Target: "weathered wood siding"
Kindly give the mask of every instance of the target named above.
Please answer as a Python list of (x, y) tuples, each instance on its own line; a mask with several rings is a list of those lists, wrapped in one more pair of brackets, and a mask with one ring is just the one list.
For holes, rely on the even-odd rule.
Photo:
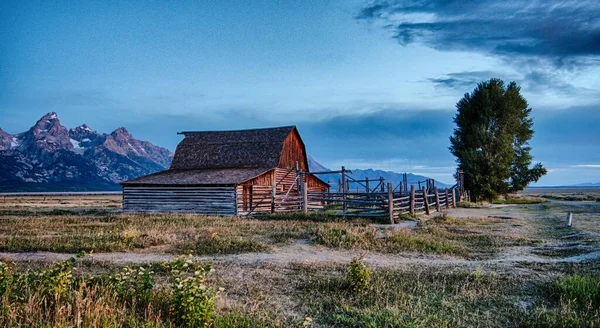
[[(283, 212), (300, 211), (302, 207), (301, 197), (296, 179), (296, 171), (282, 168), (277, 168), (262, 175), (237, 186), (236, 190), (237, 194), (238, 214), (243, 215), (270, 212)], [(308, 192), (327, 192), (327, 185), (311, 175), (303, 175), (308, 187)], [(275, 183), (275, 195), (273, 195), (273, 183)], [(321, 202), (315, 202), (315, 204), (321, 204)]]
[(329, 187), (327, 184), (319, 179), (312, 175), (307, 175), (305, 180), (306, 180), (308, 187), (308, 192), (324, 192), (328, 191)]
[(237, 197), (238, 215), (245, 215), (249, 213), (267, 212), (271, 212), (271, 200), (273, 179), (275, 178), (275, 171), (272, 170), (255, 178), (237, 186), (236, 191)]
[(304, 148), (303, 143), (296, 129), (293, 130), (284, 141), (281, 155), (280, 159), (279, 168), (290, 168), (295, 167), (297, 161), (299, 168), (303, 171), (308, 171), (308, 164), (307, 162)]
[(234, 186), (202, 186), (192, 187), (170, 186), (161, 187), (157, 186), (150, 187), (124, 186), (123, 191), (123, 211), (126, 213), (158, 213), (162, 212), (185, 213), (192, 213), (212, 215), (236, 215), (236, 191)]

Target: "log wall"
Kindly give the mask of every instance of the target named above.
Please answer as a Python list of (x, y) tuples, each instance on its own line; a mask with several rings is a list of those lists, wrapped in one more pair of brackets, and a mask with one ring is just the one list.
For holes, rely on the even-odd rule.
[(212, 186), (178, 187), (180, 186), (152, 187), (124, 186), (123, 191), (123, 212), (128, 213), (159, 213), (163, 212), (182, 213), (191, 213), (213, 215), (236, 215), (236, 194), (235, 187), (231, 186)]

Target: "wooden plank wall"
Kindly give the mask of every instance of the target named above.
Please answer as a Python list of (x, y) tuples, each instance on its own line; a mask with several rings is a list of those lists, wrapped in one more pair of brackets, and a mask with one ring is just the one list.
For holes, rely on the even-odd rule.
[(288, 136), (284, 141), (279, 166), (281, 168), (292, 168), (296, 166), (297, 162), (300, 170), (304, 171), (308, 171), (308, 164), (305, 159), (304, 148), (303, 148), (301, 139), (295, 128)]
[[(295, 169), (276, 168), (276, 169), (238, 186), (236, 190), (238, 203), (238, 215), (248, 215), (260, 213), (301, 211), (302, 207), (302, 198), (296, 180), (296, 173)], [(327, 191), (327, 185), (314, 177), (309, 175), (304, 175), (304, 181), (308, 182), (308, 192), (322, 192)], [(324, 205), (319, 201), (311, 201), (312, 205)], [(248, 193), (248, 187), (252, 187), (251, 198)], [(275, 183), (275, 195), (273, 195), (273, 180)], [(243, 191), (246, 186), (246, 192)]]
[(234, 186), (217, 187), (213, 186), (201, 187), (141, 187), (125, 186), (123, 189), (123, 212), (128, 213), (158, 213), (162, 212), (185, 213), (192, 213), (212, 215), (236, 215), (236, 210), (235, 204), (236, 200), (236, 194)]

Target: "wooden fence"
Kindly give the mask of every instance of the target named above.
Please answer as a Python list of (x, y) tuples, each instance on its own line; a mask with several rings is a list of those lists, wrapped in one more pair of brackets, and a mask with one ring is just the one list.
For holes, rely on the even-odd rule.
[(309, 193), (305, 195), (302, 203), (308, 204), (304, 210), (305, 214), (314, 211), (322, 211), (331, 215), (367, 217), (388, 217), (392, 224), (402, 215), (409, 214), (413, 215), (424, 214), (430, 215), (432, 211), (440, 211), (452, 207), (456, 207), (457, 199), (456, 189), (427, 189), (423, 186), (421, 190), (417, 190), (413, 185), (409, 192), (395, 191), (391, 183), (388, 183), (387, 191), (383, 192), (333, 192)]
[[(433, 211), (441, 211), (456, 206), (457, 200), (456, 188), (446, 189), (428, 189), (423, 187), (418, 191), (413, 184), (408, 192), (400, 191), (395, 191), (391, 183), (387, 184), (387, 191), (365, 192), (309, 192), (305, 182), (298, 193), (285, 195), (286, 211), (292, 212), (317, 213), (348, 217), (387, 217), (391, 223), (396, 222), (399, 217), (406, 214), (416, 215), (421, 214), (429, 214)], [(272, 199), (273, 204), (281, 200), (279, 195), (275, 195)], [(278, 209), (272, 212), (279, 212)]]

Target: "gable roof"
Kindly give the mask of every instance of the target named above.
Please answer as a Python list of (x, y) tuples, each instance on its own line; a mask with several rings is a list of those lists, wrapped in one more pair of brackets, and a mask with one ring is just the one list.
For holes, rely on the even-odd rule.
[(186, 137), (177, 146), (170, 169), (181, 170), (215, 169), (222, 168), (274, 168), (279, 166), (284, 141), (291, 132), (297, 129), (294, 125), (281, 127), (243, 130), (223, 131), (179, 132)]
[(132, 186), (157, 185), (177, 185), (182, 186), (186, 185), (190, 186), (203, 185), (235, 185), (247, 181), (272, 170), (272, 168), (248, 168), (234, 169), (212, 169), (190, 170), (179, 170), (171, 169), (148, 175), (120, 183), (123, 185)]

